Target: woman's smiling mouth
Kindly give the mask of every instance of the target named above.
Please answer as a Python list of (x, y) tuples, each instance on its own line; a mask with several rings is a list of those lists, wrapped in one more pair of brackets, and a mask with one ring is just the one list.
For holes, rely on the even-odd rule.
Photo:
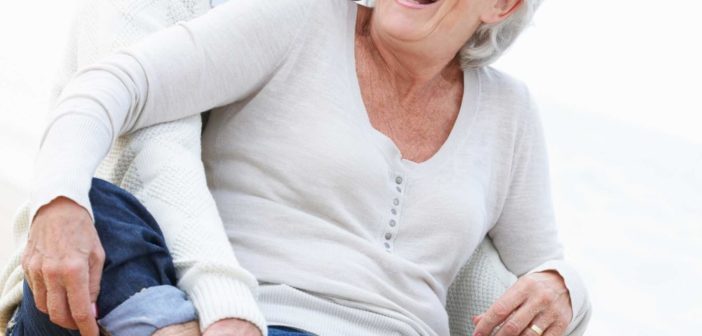
[(418, 9), (420, 9), (428, 7), (440, 1), (441, 0), (396, 0), (399, 4), (409, 8)]

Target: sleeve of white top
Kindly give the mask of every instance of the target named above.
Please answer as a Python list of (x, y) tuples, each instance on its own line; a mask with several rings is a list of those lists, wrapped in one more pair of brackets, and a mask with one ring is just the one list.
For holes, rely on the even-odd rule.
[(564, 279), (570, 295), (573, 312), (573, 318), (568, 329), (573, 331), (589, 312), (590, 307), (585, 286), (578, 274), (564, 261), (563, 248), (559, 240), (551, 198), (548, 160), (544, 135), (536, 106), (530, 101), (529, 108), (521, 115), (517, 131), (514, 157), (512, 163), (511, 180), (501, 214), (496, 224), (489, 233), (502, 259), (509, 270), (519, 276), (538, 271), (553, 270), (559, 273)]
[(189, 116), (242, 99), (254, 92), (270, 79), (284, 61), (310, 15), (315, 0), (282, 0), (276, 1), (239, 0), (228, 2), (193, 20), (175, 25), (145, 38), (138, 43), (79, 71), (64, 89), (49, 117), (48, 124), (37, 159), (30, 203), (31, 219), (39, 208), (58, 196), (65, 196), (75, 201), (92, 213), (87, 196), (91, 178), (116, 137), (144, 127)]
[(203, 332), (215, 322), (226, 318), (236, 318), (249, 321), (258, 327), (263, 335), (267, 335), (267, 323), (256, 302), (257, 280), (252, 274), (241, 267), (229, 242), (214, 199), (207, 186), (204, 167), (201, 160), (200, 121), (197, 116), (168, 123), (159, 124), (134, 133), (129, 145), (135, 155), (130, 169), (135, 172), (143, 186), (136, 195), (157, 221), (162, 230), (176, 269), (179, 287), (185, 291), (197, 310), (200, 327)]
[(589, 321), (589, 317), (591, 314), (591, 304), (588, 297), (586, 287), (578, 273), (566, 262), (562, 260), (552, 260), (544, 263), (529, 271), (528, 273), (532, 273), (546, 271), (556, 271), (562, 277), (569, 292), (573, 313), (572, 319), (566, 331), (565, 335), (571, 335), (574, 329), (584, 330), (586, 325)]

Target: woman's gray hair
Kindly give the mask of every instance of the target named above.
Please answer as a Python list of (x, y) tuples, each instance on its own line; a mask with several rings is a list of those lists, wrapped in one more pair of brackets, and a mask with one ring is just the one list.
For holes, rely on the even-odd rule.
[[(492, 24), (482, 24), (459, 52), (461, 64), (464, 69), (476, 68), (488, 65), (497, 60), (512, 44), (521, 33), (531, 22), (534, 14), (543, 0), (521, 0), (522, 2), (517, 10), (504, 20), (498, 23)], [(373, 7), (376, 0), (353, 0), (355, 2), (368, 7)]]
[(505, 50), (509, 48), (520, 34), (531, 22), (535, 11), (543, 0), (522, 0), (522, 2), (517, 10), (504, 20), (498, 23), (490, 24), (482, 24), (476, 31), (471, 38), (460, 51), (461, 66), (465, 69), (482, 67), (490, 64), (499, 58)]

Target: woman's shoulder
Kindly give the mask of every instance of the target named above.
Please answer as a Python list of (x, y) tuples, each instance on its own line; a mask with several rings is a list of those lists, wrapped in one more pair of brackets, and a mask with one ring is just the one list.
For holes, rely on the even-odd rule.
[(526, 128), (538, 126), (540, 122), (538, 107), (527, 85), (523, 81), (492, 67), (484, 67), (473, 70), (478, 73), (481, 95), (481, 109), (490, 111), (486, 114), (491, 118), (494, 119), (497, 125), (515, 132), (519, 132)]
[(521, 105), (531, 102), (531, 94), (525, 82), (502, 71), (490, 66), (475, 69), (479, 73), (481, 88), (484, 94), (495, 95), (499, 97), (501, 101), (512, 102)]

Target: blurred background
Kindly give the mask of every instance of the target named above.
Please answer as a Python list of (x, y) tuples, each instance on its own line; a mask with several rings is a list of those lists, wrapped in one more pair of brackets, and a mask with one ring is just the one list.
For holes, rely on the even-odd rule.
[[(698, 18), (702, 5), (685, 0), (552, 1), (544, 3), (537, 15), (535, 23), (495, 66), (527, 82), (540, 104), (550, 153), (555, 205), (568, 258), (582, 274), (590, 290), (595, 312), (587, 335), (693, 335), (702, 330), (702, 69), (701, 22)], [(27, 199), (33, 164), (47, 107), (48, 91), (60, 60), (77, 0), (4, 1), (0, 13), (0, 179), (0, 266), (4, 266), (14, 248), (11, 236), (11, 219), (15, 210)]]

